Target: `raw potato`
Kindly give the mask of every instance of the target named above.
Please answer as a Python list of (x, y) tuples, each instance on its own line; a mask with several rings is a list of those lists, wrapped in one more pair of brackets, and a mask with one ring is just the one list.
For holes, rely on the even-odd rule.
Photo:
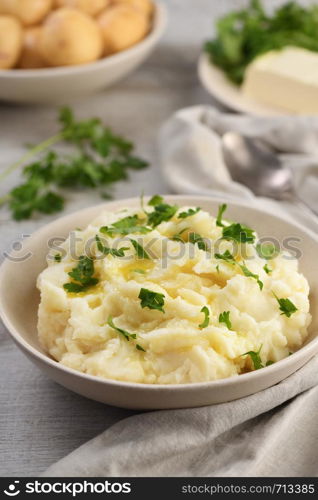
[(110, 5), (111, 0), (55, 0), (55, 4), (57, 7), (61, 7), (65, 6), (72, 7), (76, 8), (82, 11), (91, 16), (95, 16), (105, 9)]
[(0, 14), (7, 14), (12, 15), (16, 17), (25, 25), (31, 25), (39, 23), (43, 20), (45, 16), (49, 13), (52, 8), (53, 4), (53, 0), (0, 0)]
[(105, 55), (107, 55), (122, 51), (134, 45), (144, 38), (148, 32), (149, 28), (149, 22), (145, 15), (138, 10), (132, 7), (119, 5), (106, 10), (97, 18), (102, 29), (105, 44), (104, 51)]
[(41, 34), (41, 27), (32, 27), (26, 29), (23, 34), (22, 54), (21, 55), (18, 66), (22, 69), (31, 69), (42, 68), (46, 66), (46, 64), (40, 52)]
[(0, 69), (8, 69), (13, 68), (16, 64), (21, 52), (22, 44), (22, 28), (19, 22), (14, 18), (10, 16), (0, 16)]
[(62, 66), (82, 64), (94, 61), (101, 57), (103, 50), (103, 40), (101, 30), (97, 23), (89, 16), (73, 8), (64, 7), (51, 13), (43, 25), (40, 46), (42, 55), (45, 61), (51, 66)]
[(149, 16), (152, 14), (153, 10), (153, 3), (149, 0), (112, 0), (113, 5), (122, 5), (131, 6), (140, 10), (145, 14)]

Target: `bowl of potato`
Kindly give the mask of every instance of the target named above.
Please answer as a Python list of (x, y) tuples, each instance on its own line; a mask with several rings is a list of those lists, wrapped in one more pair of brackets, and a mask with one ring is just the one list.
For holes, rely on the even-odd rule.
[(163, 4), (155, 3), (151, 0), (0, 0), (0, 100), (16, 102), (47, 102), (56, 103), (90, 94), (114, 84), (136, 68), (144, 61), (158, 42), (163, 33), (166, 24), (167, 12)]

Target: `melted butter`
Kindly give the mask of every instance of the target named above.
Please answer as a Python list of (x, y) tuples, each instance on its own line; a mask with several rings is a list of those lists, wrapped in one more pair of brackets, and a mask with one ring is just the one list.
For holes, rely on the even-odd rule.
[(133, 262), (121, 268), (121, 272), (123, 276), (125, 279), (129, 279), (136, 278), (136, 276), (141, 276), (141, 277), (145, 274), (141, 273), (135, 272), (135, 270), (140, 270), (145, 272), (146, 273), (150, 271), (155, 267), (155, 263), (152, 261), (144, 259), (145, 260), (139, 259), (141, 260), (136, 260)]

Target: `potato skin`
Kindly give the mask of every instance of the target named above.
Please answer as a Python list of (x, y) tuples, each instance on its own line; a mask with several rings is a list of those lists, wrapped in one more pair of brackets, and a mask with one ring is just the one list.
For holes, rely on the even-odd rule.
[(149, 31), (149, 22), (146, 16), (136, 9), (132, 7), (118, 5), (106, 10), (97, 18), (102, 30), (104, 38), (104, 53), (106, 56), (126, 49), (134, 45), (143, 39)]
[(53, 6), (53, 0), (0, 0), (0, 14), (6, 14), (11, 15), (16, 17), (26, 26), (33, 25), (41, 22), (48, 13), (49, 13)]
[(153, 13), (154, 6), (151, 0), (112, 0), (112, 4), (115, 5), (121, 5), (130, 6), (136, 8), (140, 10), (145, 14), (149, 16)]
[(21, 25), (18, 20), (10, 16), (6, 16), (0, 15), (0, 69), (9, 69), (13, 68), (16, 64), (20, 55), (22, 46), (22, 29)]
[(56, 7), (64, 7), (64, 6), (76, 8), (89, 15), (94, 17), (109, 6), (112, 0), (55, 0)]
[(24, 30), (23, 36), (22, 51), (21, 56), (19, 60), (18, 67), (22, 69), (31, 69), (42, 68), (46, 66), (45, 62), (40, 52), (41, 35), (42, 31), (41, 27), (31, 27)]
[(40, 51), (42, 56), (49, 66), (62, 66), (82, 64), (88, 63), (97, 60), (103, 54), (103, 40), (102, 33), (99, 26), (91, 17), (73, 8), (64, 7), (52, 12), (45, 21), (42, 28), (40, 47)]

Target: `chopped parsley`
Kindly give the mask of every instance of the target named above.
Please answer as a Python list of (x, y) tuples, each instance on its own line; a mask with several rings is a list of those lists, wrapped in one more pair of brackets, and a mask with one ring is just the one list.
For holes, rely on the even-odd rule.
[(252, 278), (256, 280), (258, 285), (259, 285), (260, 290), (264, 289), (263, 288), (263, 282), (259, 279), (259, 275), (253, 273), (244, 265), (240, 265), (240, 267), (245, 276), (248, 277)]
[(267, 273), (265, 274), (269, 274), (272, 273), (273, 270), (269, 268), (267, 263), (263, 266), (263, 270)]
[(183, 229), (171, 237), (171, 240), (176, 241), (178, 241), (184, 243), (184, 241), (181, 236), (182, 236), (183, 233), (189, 229), (190, 228), (185, 228)]
[(88, 257), (84, 256), (81, 256), (76, 267), (70, 272), (68, 274), (72, 279), (73, 281), (69, 283), (64, 284), (63, 286), (66, 291), (70, 293), (79, 293), (84, 291), (90, 287), (95, 285), (100, 281), (94, 277), (95, 270), (94, 267), (94, 261)]
[[(134, 332), (133, 334), (123, 329), (118, 327), (114, 324), (112, 316), (109, 316), (108, 319), (107, 324), (113, 329), (125, 338), (127, 341), (134, 340), (138, 337), (137, 336)], [(136, 349), (141, 351), (146, 352), (139, 344), (136, 344)]]
[(191, 232), (189, 235), (189, 242), (190, 242), (195, 245), (196, 243), (198, 246), (198, 248), (202, 250), (207, 251), (207, 243), (202, 236), (194, 232)]
[(280, 307), (279, 308), (280, 310), (282, 315), (286, 315), (289, 319), (290, 318), (292, 314), (296, 312), (298, 310), (296, 306), (287, 298), (279, 298), (274, 294), (275, 297)]
[(204, 314), (204, 320), (199, 326), (200, 329), (204, 329), (204, 328), (208, 327), (210, 320), (210, 312), (208, 307), (206, 306), (204, 306), (201, 310), (200, 312)]
[(246, 226), (239, 223), (234, 223), (228, 226), (223, 227), (222, 236), (223, 239), (236, 241), (240, 243), (254, 243), (255, 239), (255, 235), (254, 231)]
[(270, 260), (275, 258), (279, 253), (279, 251), (274, 244), (270, 243), (261, 243), (259, 242), (256, 246), (256, 248), (258, 255), (262, 258), (266, 260)]
[(231, 254), (229, 250), (227, 250), (222, 254), (216, 253), (214, 256), (216, 259), (223, 260), (227, 262), (234, 263), (236, 263), (234, 256)]
[(137, 257), (140, 259), (144, 259), (151, 260), (150, 256), (149, 255), (145, 250), (142, 245), (137, 242), (136, 240), (132, 239), (130, 239), (131, 242), (136, 252)]
[(231, 329), (232, 331), (232, 324), (230, 318), (230, 311), (225, 311), (219, 315), (219, 323), (224, 323), (230, 331)]
[(98, 250), (105, 255), (105, 256), (110, 255), (114, 257), (124, 257), (125, 255), (125, 251), (129, 250), (129, 248), (127, 247), (123, 247), (119, 249), (116, 249), (110, 248), (104, 245), (103, 244), (99, 236), (97, 234), (95, 238), (96, 239), (97, 245)]
[(216, 225), (220, 227), (224, 227), (222, 220), (223, 215), (227, 208), (227, 204), (223, 204), (219, 206), (216, 222)]
[(253, 351), (249, 351), (241, 355), (242, 356), (250, 356), (251, 359), (255, 370), (257, 370), (263, 368), (265, 367), (263, 366), (260, 354), (262, 347), (262, 344), (257, 352)]
[(141, 300), (141, 307), (144, 308), (148, 307), (147, 308), (160, 311), (164, 313), (165, 312), (163, 308), (164, 306), (165, 300), (165, 295), (160, 293), (154, 292), (150, 290), (143, 288), (141, 288), (138, 298)]
[(145, 275), (146, 273), (146, 271), (142, 269), (134, 269), (133, 272), (139, 274)]
[(62, 255), (60, 254), (55, 254), (54, 259), (56, 262), (61, 262), (62, 260)]
[(100, 232), (106, 234), (110, 236), (114, 236), (116, 234), (123, 235), (127, 235), (133, 233), (138, 233), (145, 234), (151, 231), (152, 229), (146, 226), (142, 225), (143, 220), (139, 219), (137, 214), (132, 216), (128, 216), (114, 223), (110, 226), (104, 226), (100, 228)]
[(154, 205), (154, 211), (149, 213), (148, 216), (148, 224), (154, 228), (163, 222), (168, 221), (175, 215), (178, 209), (178, 205), (170, 205), (165, 203), (161, 203)]
[(148, 205), (150, 206), (154, 206), (162, 204), (164, 200), (160, 195), (155, 195), (149, 200)]
[(188, 217), (192, 216), (199, 212), (201, 209), (202, 208), (198, 207), (195, 209), (190, 208), (190, 209), (184, 212), (182, 212), (178, 215), (178, 219), (184, 219)]

